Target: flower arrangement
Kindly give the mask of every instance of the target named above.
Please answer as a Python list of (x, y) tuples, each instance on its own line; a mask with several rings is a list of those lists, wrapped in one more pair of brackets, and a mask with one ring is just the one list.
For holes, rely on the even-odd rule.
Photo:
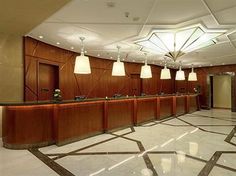
[(53, 95), (53, 100), (57, 101), (61, 101), (62, 99), (61, 93), (60, 89), (55, 89)]

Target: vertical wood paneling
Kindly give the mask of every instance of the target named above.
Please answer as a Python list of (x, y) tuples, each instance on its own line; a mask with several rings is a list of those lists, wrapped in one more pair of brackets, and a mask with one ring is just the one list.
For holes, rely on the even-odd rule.
[[(132, 95), (133, 84), (131, 84), (132, 75), (140, 74), (142, 64), (132, 63), (125, 63), (126, 75), (125, 77), (115, 77), (111, 76), (112, 66), (114, 61), (92, 57), (90, 59), (92, 74), (86, 75), (76, 75), (73, 73), (75, 58), (78, 54), (73, 52), (49, 45), (31, 38), (27, 37), (24, 39), (25, 45), (25, 54), (24, 52), (25, 60), (25, 101), (37, 100), (38, 96), (37, 91), (38, 87), (37, 83), (38, 77), (37, 69), (39, 61), (42, 62), (42, 61), (51, 63), (59, 65), (59, 87), (61, 90), (63, 99), (74, 99), (75, 96), (80, 95), (84, 95), (88, 97), (110, 97), (118, 93), (124, 95)], [(162, 91), (166, 93), (173, 93), (174, 89), (174, 80), (160, 81), (160, 73), (161, 67), (156, 66), (152, 66), (153, 78), (141, 81), (141, 92), (148, 94), (156, 94)]]

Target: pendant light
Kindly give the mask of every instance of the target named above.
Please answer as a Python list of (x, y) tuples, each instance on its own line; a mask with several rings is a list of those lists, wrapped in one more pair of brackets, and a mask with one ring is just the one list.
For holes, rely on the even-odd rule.
[(118, 54), (117, 61), (113, 63), (112, 74), (112, 76), (125, 76), (125, 72), (124, 63), (120, 61), (120, 46), (117, 46), (118, 52)]
[(164, 67), (161, 71), (161, 75), (160, 79), (171, 79), (171, 76), (170, 71), (167, 67), (167, 62), (165, 58), (165, 63)]
[(145, 56), (145, 64), (141, 67), (141, 71), (140, 78), (146, 79), (147, 78), (152, 78), (152, 75), (151, 68), (148, 64), (147, 66), (147, 54), (145, 53), (144, 52)]
[(88, 57), (84, 55), (84, 45), (83, 41), (86, 39), (84, 37), (80, 37), (81, 43), (82, 45), (81, 52), (80, 56), (77, 56), (75, 62), (74, 73), (77, 74), (89, 74), (91, 73), (90, 62)]
[(183, 70), (181, 68), (181, 63), (180, 61), (179, 69), (176, 73), (175, 81), (176, 80), (185, 80), (185, 74)]
[(192, 64), (192, 70), (189, 74), (188, 77), (188, 81), (197, 81), (197, 75), (195, 71), (194, 73), (194, 69)]

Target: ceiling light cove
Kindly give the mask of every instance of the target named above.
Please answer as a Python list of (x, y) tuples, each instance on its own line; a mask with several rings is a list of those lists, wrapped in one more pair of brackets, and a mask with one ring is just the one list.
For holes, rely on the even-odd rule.
[(206, 47), (213, 45), (216, 43), (216, 38), (226, 32), (226, 30), (208, 30), (201, 25), (202, 24), (199, 24), (185, 28), (172, 30), (153, 30), (149, 36), (147, 38), (136, 41), (135, 43), (139, 45), (144, 49), (146, 49), (150, 50), (155, 53), (162, 55), (164, 55), (174, 60), (175, 61), (180, 57), (187, 53)]

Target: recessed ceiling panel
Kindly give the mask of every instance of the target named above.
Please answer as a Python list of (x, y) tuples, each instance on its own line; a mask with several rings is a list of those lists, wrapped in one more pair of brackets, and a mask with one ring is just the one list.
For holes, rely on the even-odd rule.
[(55, 19), (59, 19), (63, 21), (75, 23), (90, 23), (94, 24), (99, 23), (139, 23), (145, 21), (149, 11), (153, 4), (154, 0), (121, 0), (117, 1), (97, 0), (73, 0), (72, 2), (56, 13), (50, 18), (46, 21), (52, 21)]
[(148, 21), (150, 23), (154, 23), (159, 24), (157, 23), (166, 24), (175, 24), (184, 22), (209, 14), (203, 3), (199, 0), (158, 0), (155, 7), (152, 12)]
[(230, 39), (230, 40), (234, 41), (232, 40), (236, 40), (236, 32), (233, 33), (228, 36)]
[(233, 7), (232, 7), (228, 9), (221, 11), (220, 11), (216, 13), (215, 14), (216, 17), (219, 22), (219, 23), (223, 25), (223, 24), (236, 25), (236, 17), (235, 19), (236, 13), (236, 6), (235, 6)]
[(236, 6), (236, 1), (234, 0), (205, 0), (205, 1), (209, 7), (213, 12), (217, 12), (228, 9), (228, 8), (232, 8), (232, 7)]
[(236, 49), (229, 43), (231, 42), (227, 42), (225, 43), (217, 44), (210, 47), (206, 49), (202, 49), (198, 52), (203, 56), (209, 58), (219, 58), (224, 56), (233, 55), (231, 54), (236, 54)]

